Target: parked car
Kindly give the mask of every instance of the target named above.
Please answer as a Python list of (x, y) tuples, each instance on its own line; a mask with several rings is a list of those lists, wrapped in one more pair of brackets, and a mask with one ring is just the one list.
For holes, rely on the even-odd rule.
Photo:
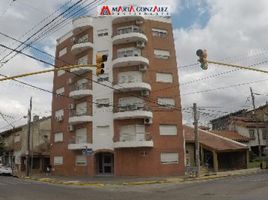
[(0, 175), (12, 175), (12, 168), (7, 166), (0, 165)]

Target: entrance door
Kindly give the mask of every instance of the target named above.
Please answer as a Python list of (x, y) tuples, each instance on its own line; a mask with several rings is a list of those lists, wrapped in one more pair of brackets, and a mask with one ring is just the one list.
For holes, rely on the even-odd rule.
[(109, 153), (99, 153), (96, 158), (97, 164), (97, 166), (98, 174), (109, 175), (113, 174), (113, 163), (114, 165), (113, 161), (114, 157), (113, 159), (113, 154)]

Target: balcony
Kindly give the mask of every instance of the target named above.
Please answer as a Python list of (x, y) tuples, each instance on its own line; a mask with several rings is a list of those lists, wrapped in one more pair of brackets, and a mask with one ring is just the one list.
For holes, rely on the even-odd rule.
[(78, 18), (73, 20), (73, 32), (74, 34), (78, 34), (93, 26), (93, 18), (89, 17), (80, 17)]
[(144, 65), (148, 66), (149, 64), (149, 60), (141, 55), (141, 54), (133, 52), (133, 53), (130, 54), (120, 55), (115, 59), (112, 62), (112, 66), (115, 67), (134, 66), (132, 65)]
[(68, 144), (68, 150), (80, 150), (88, 148), (86, 149), (92, 149), (93, 145), (89, 143), (72, 143)]
[(73, 47), (72, 45), (71, 52), (75, 55), (76, 55), (86, 50), (92, 49), (93, 47), (93, 43), (91, 42), (87, 39), (82, 39), (84, 40), (79, 40), (75, 41)]
[(137, 26), (138, 24), (142, 24), (144, 21), (144, 17), (142, 16), (119, 16), (115, 18), (112, 22), (114, 24), (127, 22), (136, 21)]
[(130, 104), (132, 105), (120, 106), (114, 110), (114, 120), (121, 120), (128, 119), (143, 118), (141, 119), (147, 118), (151, 119), (153, 116), (153, 114), (151, 110), (148, 106), (141, 104)]
[(70, 125), (74, 125), (83, 123), (92, 122), (92, 116), (89, 111), (83, 112), (80, 113), (75, 110), (71, 110), (70, 113), (69, 119), (69, 123)]
[(143, 82), (124, 82), (120, 83), (114, 84), (114, 89), (117, 91), (122, 92), (135, 91), (146, 90), (151, 91), (151, 85), (149, 83)]
[(142, 42), (146, 43), (148, 41), (147, 37), (138, 26), (130, 26), (130, 27), (123, 29), (118, 29), (117, 33), (112, 37), (113, 44), (121, 44), (135, 42)]
[[(77, 75), (81, 75), (81, 74), (90, 72), (92, 69), (92, 67), (86, 66), (82, 67), (79, 67), (70, 69), (70, 72), (75, 73)], [(83, 64), (85, 63), (77, 63), (80, 65), (84, 65), (88, 63)]]
[(92, 95), (92, 84), (88, 82), (87, 83), (77, 84), (72, 85), (70, 86), (70, 90), (69, 97), (77, 99), (80, 98)]
[(153, 141), (150, 135), (145, 133), (141, 133), (137, 134), (137, 133), (133, 135), (120, 134), (120, 140), (114, 142), (114, 148), (138, 148), (149, 147), (153, 147), (154, 145)]

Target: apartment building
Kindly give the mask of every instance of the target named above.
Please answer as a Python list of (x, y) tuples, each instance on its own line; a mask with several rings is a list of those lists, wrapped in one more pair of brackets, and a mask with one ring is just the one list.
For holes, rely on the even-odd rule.
[(106, 54), (109, 58), (105, 64), (105, 73), (97, 77), (95, 68), (82, 67), (66, 71), (60, 70), (54, 74), (54, 93), (52, 107), (51, 162), (54, 174), (63, 175), (81, 175), (148, 176), (179, 175), (184, 174), (184, 142), (182, 124), (181, 106), (175, 48), (172, 30), (171, 19), (158, 17), (146, 18), (139, 16), (121, 16), (119, 17), (81, 17), (74, 20), (72, 30), (57, 40), (56, 57), (56, 66), (60, 67), (71, 64), (96, 64), (96, 53)]

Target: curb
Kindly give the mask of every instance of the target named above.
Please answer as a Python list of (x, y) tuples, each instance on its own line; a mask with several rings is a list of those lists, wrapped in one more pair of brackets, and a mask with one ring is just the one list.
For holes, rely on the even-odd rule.
[(89, 182), (69, 181), (58, 180), (51, 178), (45, 178), (25, 177), (20, 177), (23, 179), (52, 184), (71, 186), (95, 187), (99, 188), (107, 186), (133, 186), (152, 185), (157, 184), (178, 183), (191, 183), (202, 181), (206, 181), (218, 179), (235, 176), (244, 176), (252, 174), (256, 174), (264, 172), (267, 172), (268, 170), (255, 170), (257, 171), (252, 171), (241, 173), (233, 173), (228, 174), (216, 175), (205, 176), (193, 178), (170, 178), (159, 180), (154, 180), (127, 182), (113, 183), (93, 182)]

